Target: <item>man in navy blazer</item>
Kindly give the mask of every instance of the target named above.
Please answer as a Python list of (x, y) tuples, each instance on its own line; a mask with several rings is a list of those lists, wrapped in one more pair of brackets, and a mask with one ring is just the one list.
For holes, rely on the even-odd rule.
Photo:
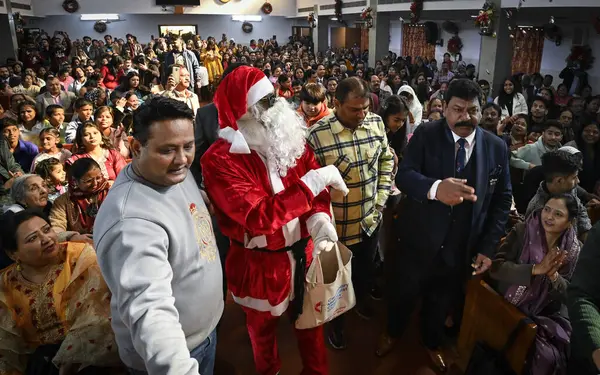
[(451, 82), (446, 94), (447, 106), (444, 119), (419, 125), (410, 140), (396, 175), (396, 185), (406, 196), (401, 205), (399, 236), (400, 253), (394, 258), (398, 261), (391, 265), (394, 276), (390, 289), (387, 333), (382, 336), (377, 355), (385, 355), (402, 334), (409, 321), (418, 299), (422, 296), (421, 331), (423, 342), (429, 350), (432, 360), (440, 370), (445, 370), (445, 360), (439, 350), (442, 344), (446, 318), (452, 311), (462, 308), (462, 289), (469, 274), (482, 274), (489, 268), (500, 239), (504, 234), (512, 200), (507, 147), (501, 138), (480, 128), (482, 92), (475, 82), (464, 79), (458, 79)]

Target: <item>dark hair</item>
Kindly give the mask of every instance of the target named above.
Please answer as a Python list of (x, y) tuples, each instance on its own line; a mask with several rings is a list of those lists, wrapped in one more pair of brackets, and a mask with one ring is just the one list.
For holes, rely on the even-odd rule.
[(19, 121), (21, 121), (20, 114), (24, 107), (32, 107), (36, 114), (35, 116), (35, 120), (37, 120), (38, 116), (36, 104), (35, 102), (28, 100), (26, 100), (19, 103), (18, 108), (17, 107)]
[[(513, 98), (517, 96), (517, 94), (521, 92), (521, 86), (518, 81), (518, 80), (513, 77), (508, 77), (503, 80), (503, 83), (499, 90), (498, 95), (498, 105), (502, 108), (507, 108), (510, 103), (512, 103)], [(513, 85), (513, 91), (511, 94), (507, 94), (504, 89), (504, 83), (509, 80)]]
[(147, 100), (144, 106), (140, 106), (134, 113), (133, 127), (132, 132), (133, 137), (145, 146), (150, 137), (150, 127), (156, 122), (168, 120), (183, 119), (194, 120), (194, 112), (188, 107), (186, 103), (173, 99), (160, 96), (154, 96)]
[(335, 94), (335, 98), (341, 103), (344, 103), (348, 98), (349, 95), (352, 94), (357, 98), (370, 99), (370, 92), (368, 84), (363, 80), (359, 78), (355, 77), (351, 77), (343, 79), (339, 83)]
[(44, 220), (48, 224), (50, 224), (48, 217), (44, 214), (42, 210), (35, 208), (29, 208), (16, 213), (10, 212), (3, 215), (1, 219), (0, 230), (1, 235), (0, 236), (2, 248), (7, 254), (11, 254), (17, 251), (18, 246), (17, 231), (20, 225), (33, 218), (38, 217)]
[(502, 114), (502, 110), (500, 106), (497, 104), (493, 102), (492, 102), (484, 104), (481, 110), (483, 114), (483, 111), (489, 108), (493, 108), (500, 116)]
[(278, 84), (282, 85), (280, 84), (287, 82), (290, 78), (286, 75), (288, 74), (280, 74), (280, 75), (277, 80)]
[(542, 170), (546, 183), (550, 183), (556, 177), (565, 177), (573, 174), (579, 171), (582, 165), (582, 153), (573, 153), (563, 150), (557, 150), (543, 154), (541, 158), (542, 164)]
[(50, 179), (50, 176), (54, 167), (58, 165), (62, 165), (59, 159), (53, 157), (45, 159), (36, 164), (35, 169), (35, 174), (39, 175), (43, 179), (47, 181)]
[(563, 128), (563, 124), (556, 120), (546, 120), (543, 126), (543, 131), (545, 131), (549, 129), (550, 127), (554, 127), (560, 129), (562, 133)]
[[(405, 113), (409, 112), (409, 106), (405, 98), (396, 95), (392, 95), (384, 100), (381, 104), (380, 109), (378, 114), (382, 119), (385, 125), (388, 116), (393, 115), (399, 113)], [(406, 126), (399, 130), (406, 132)]]
[(101, 147), (107, 149), (113, 149), (114, 147), (111, 141), (108, 137), (104, 135), (98, 126), (93, 121), (89, 120), (80, 125), (77, 129), (76, 134), (73, 144), (74, 149), (74, 153), (79, 154), (85, 153), (87, 152), (83, 143), (84, 130), (91, 127), (96, 129), (100, 134), (102, 139), (102, 143)]
[(324, 86), (320, 84), (316, 83), (309, 83), (304, 85), (299, 95), (300, 100), (312, 104), (318, 104), (321, 102), (325, 101), (327, 92)]
[(579, 206), (576, 200), (571, 194), (566, 193), (562, 194), (556, 194), (547, 196), (547, 200), (545, 198), (544, 205), (550, 200), (553, 199), (560, 199), (564, 200), (568, 215), (568, 219), (573, 219), (578, 216), (579, 212)]
[(465, 100), (471, 101), (475, 99), (481, 100), (483, 96), (481, 89), (474, 81), (467, 79), (455, 79), (451, 81), (445, 94), (445, 100), (448, 104), (452, 98), (455, 97)]
[(489, 81), (482, 79), (478, 81), (477, 80), (477, 84), (481, 86), (484, 85), (488, 85), (488, 86), (490, 85)]
[(92, 158), (87, 157), (78, 159), (69, 166), (67, 170), (68, 179), (70, 180), (72, 179), (77, 180), (81, 179), (84, 175), (94, 168), (101, 169), (100, 165)]
[(550, 104), (544, 97), (540, 96), (535, 96), (532, 101), (531, 104), (532, 107), (533, 105), (533, 103), (537, 101), (538, 102), (542, 102), (547, 110), (550, 106)]
[(297, 80), (293, 80), (292, 83), (292, 87), (298, 86), (302, 86), (303, 85), (302, 81), (295, 79)]
[(84, 98), (78, 98), (77, 100), (76, 98), (74, 105), (74, 109), (77, 111), (81, 108), (85, 106), (90, 106), (94, 107), (93, 103), (88, 100)]
[[(18, 127), (18, 122), (15, 120), (11, 118), (5, 118), (0, 120), (0, 130), (2, 130), (10, 126), (13, 126)], [(2, 136), (1, 138), (3, 138)]]

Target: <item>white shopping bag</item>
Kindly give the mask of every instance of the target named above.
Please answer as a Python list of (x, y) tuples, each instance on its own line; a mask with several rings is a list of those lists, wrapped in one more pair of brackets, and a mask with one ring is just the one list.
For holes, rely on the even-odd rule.
[(308, 329), (322, 325), (353, 308), (356, 302), (351, 276), (351, 266), (352, 252), (339, 241), (330, 252), (323, 252), (314, 259), (307, 272), (303, 305), (303, 311), (295, 323), (296, 329)]

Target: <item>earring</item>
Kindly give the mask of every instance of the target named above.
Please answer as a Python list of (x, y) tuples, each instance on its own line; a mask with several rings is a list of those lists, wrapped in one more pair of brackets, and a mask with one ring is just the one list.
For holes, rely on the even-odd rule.
[(22, 267), (20, 262), (18, 259), (16, 262), (16, 268), (17, 272), (21, 272), (22, 271)]

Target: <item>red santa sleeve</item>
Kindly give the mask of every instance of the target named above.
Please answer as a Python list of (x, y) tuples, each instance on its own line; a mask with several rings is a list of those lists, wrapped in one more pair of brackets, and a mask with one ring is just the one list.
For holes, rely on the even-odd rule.
[(309, 212), (313, 206), (314, 196), (310, 188), (299, 180), (273, 196), (263, 189), (263, 183), (245, 169), (240, 167), (227, 155), (218, 155), (214, 154), (205, 154), (201, 160), (205, 187), (211, 201), (216, 209), (241, 226), (252, 236), (267, 235), (273, 234), (288, 222)]

